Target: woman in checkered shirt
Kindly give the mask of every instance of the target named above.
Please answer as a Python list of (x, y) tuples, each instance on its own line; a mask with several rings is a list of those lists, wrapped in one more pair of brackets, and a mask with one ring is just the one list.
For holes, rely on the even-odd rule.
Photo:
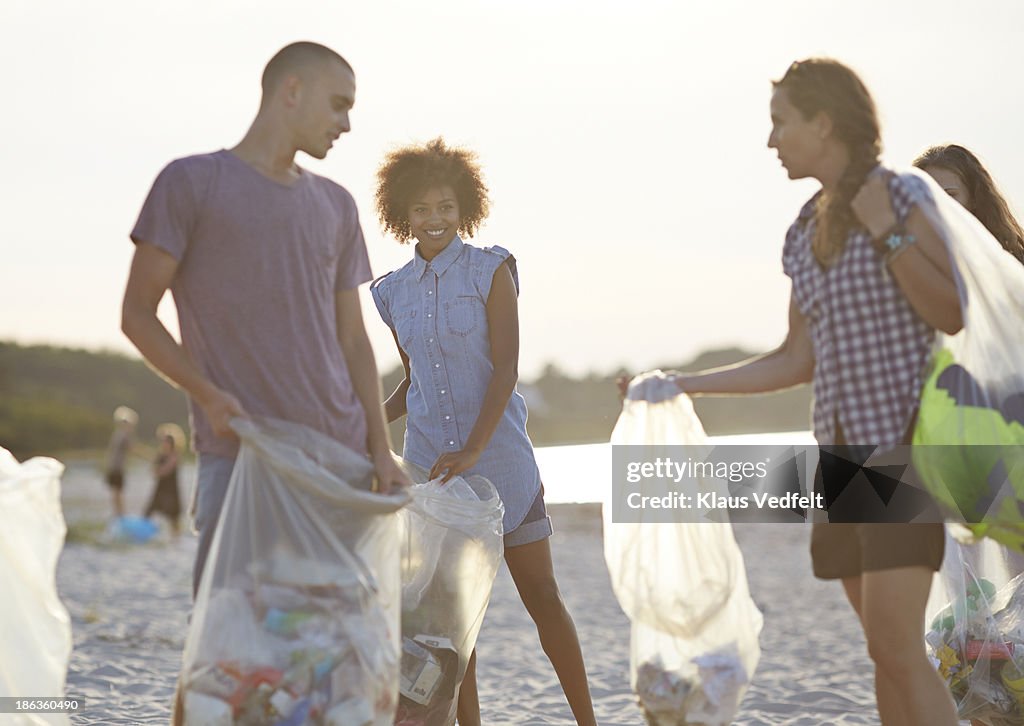
[[(787, 340), (774, 352), (729, 367), (675, 377), (680, 389), (690, 394), (762, 393), (811, 382), (814, 390), (813, 427), (821, 446), (851, 445), (882, 455), (909, 441), (925, 367), (937, 329), (951, 335), (962, 327), (960, 303), (945, 245), (919, 207), (933, 202), (927, 183), (912, 175), (898, 176), (879, 167), (881, 143), (877, 112), (870, 94), (853, 71), (832, 59), (812, 59), (794, 63), (775, 84), (771, 102), (772, 129), (768, 141), (791, 179), (815, 178), (823, 187), (805, 204), (786, 236), (782, 268), (793, 281)], [(958, 721), (950, 694), (928, 659), (923, 638), (925, 609), (934, 571), (941, 566), (944, 542), (942, 524), (880, 524), (879, 511), (862, 511), (842, 519), (847, 523), (814, 525), (811, 556), (817, 577), (840, 580), (861, 622), (874, 665), (878, 707), (883, 724), (954, 726)], [(917, 489), (905, 486), (897, 518), (905, 523), (931, 505)], [(882, 518), (893, 518), (893, 508), (883, 506)], [(822, 471), (828, 500), (830, 474)]]

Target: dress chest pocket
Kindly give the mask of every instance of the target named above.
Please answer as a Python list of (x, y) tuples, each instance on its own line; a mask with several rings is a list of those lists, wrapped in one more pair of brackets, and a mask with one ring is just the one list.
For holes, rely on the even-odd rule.
[(474, 333), (479, 326), (483, 316), (483, 305), (478, 297), (470, 295), (457, 296), (450, 300), (446, 301), (444, 306), (447, 331), (451, 334), (461, 337), (466, 337)]

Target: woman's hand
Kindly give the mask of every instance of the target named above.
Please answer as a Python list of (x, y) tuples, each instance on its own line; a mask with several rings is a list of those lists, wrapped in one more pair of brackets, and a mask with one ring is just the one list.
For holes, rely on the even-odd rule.
[[(665, 372), (667, 379), (677, 386), (680, 392), (687, 392), (686, 381), (684, 374), (677, 371), (672, 370)], [(630, 374), (623, 374), (616, 379), (616, 383), (618, 390), (620, 400), (624, 400), (628, 392), (629, 385), (634, 376)]]
[(688, 392), (687, 381), (685, 374), (675, 370), (665, 371), (667, 379), (673, 383), (682, 394)]
[(616, 384), (618, 391), (620, 400), (624, 400), (627, 393), (629, 384), (633, 377), (629, 374), (623, 374), (616, 379)]
[(443, 472), (447, 472), (444, 476), (441, 483), (446, 483), (453, 477), (473, 467), (480, 457), (482, 451), (470, 448), (465, 448), (460, 451), (443, 454), (436, 461), (430, 471), (429, 477), (430, 481), (440, 476)]
[(888, 185), (893, 173), (886, 170), (879, 170), (869, 175), (867, 179), (851, 202), (851, 207), (860, 222), (869, 232), (873, 240), (877, 240), (896, 225), (898, 220), (892, 205)]

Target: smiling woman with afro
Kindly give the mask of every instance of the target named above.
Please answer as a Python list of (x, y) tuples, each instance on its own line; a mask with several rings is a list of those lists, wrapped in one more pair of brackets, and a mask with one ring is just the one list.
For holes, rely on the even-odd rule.
[(411, 145), (398, 148), (387, 155), (377, 173), (376, 206), (378, 217), (385, 231), (392, 233), (403, 245), (413, 238), (407, 211), (419, 195), (432, 188), (450, 187), (455, 193), (460, 213), (459, 233), (472, 237), (489, 212), (488, 191), (475, 153), (461, 148), (449, 146), (439, 137), (423, 145)]

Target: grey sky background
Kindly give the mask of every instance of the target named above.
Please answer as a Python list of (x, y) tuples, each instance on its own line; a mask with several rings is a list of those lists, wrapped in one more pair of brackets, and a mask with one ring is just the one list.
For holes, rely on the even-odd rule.
[[(397, 2), (134, 1), (74, 2), (7, 0), (0, 11), (0, 56), (5, 78), (1, 130), (0, 339), (132, 351), (118, 329), (120, 298), (133, 249), (127, 236), (155, 174), (172, 158), (234, 145), (240, 139), (258, 106), (260, 70), (275, 50), (296, 39), (316, 40), (338, 49), (356, 67), (358, 87), (352, 130), (322, 163), (300, 155), (300, 164), (343, 183), (356, 198), (376, 275), (406, 263), (413, 250), (382, 236), (372, 208), (374, 170), (388, 147), (440, 135), (479, 152), (492, 193), (493, 211), (476, 242), (508, 246), (520, 261), (521, 373), (531, 377), (549, 361), (572, 373), (606, 372), (622, 364), (634, 370), (685, 358), (712, 346), (774, 347), (784, 335), (789, 286), (779, 264), (784, 232), (816, 183), (788, 181), (767, 142), (770, 80), (780, 77), (792, 59), (829, 54), (855, 66), (873, 92), (883, 117), (887, 161), (904, 166), (928, 144), (956, 141), (976, 150), (1019, 212), (1024, 204), (1024, 149), (1019, 142), (1024, 114), (1024, 4), (1008, 0), (971, 3), (800, 0), (699, 2), (560, 0)], [(382, 369), (398, 363), (393, 343), (364, 290), (364, 311)], [(165, 299), (164, 317), (175, 330), (172, 305)]]

